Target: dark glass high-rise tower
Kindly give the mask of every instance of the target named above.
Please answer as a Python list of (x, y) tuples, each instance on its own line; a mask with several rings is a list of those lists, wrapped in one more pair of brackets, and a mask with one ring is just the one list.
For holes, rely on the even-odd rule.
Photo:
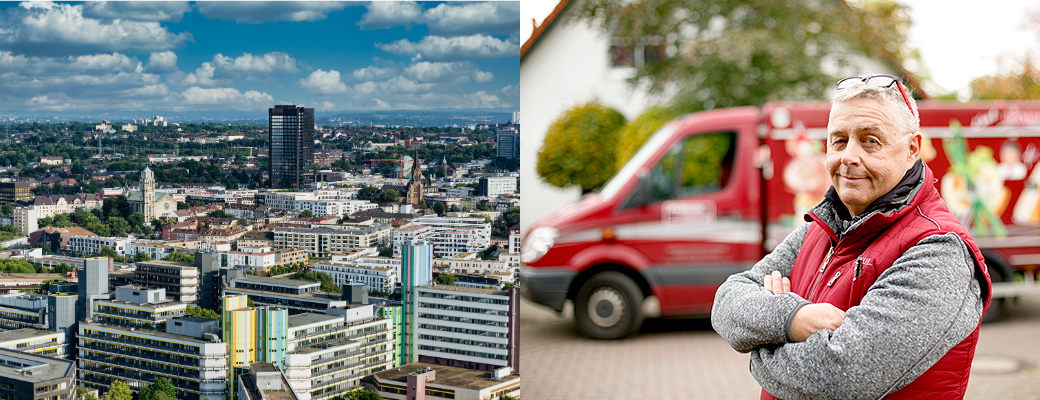
[(305, 189), (307, 185), (313, 182), (314, 176), (314, 108), (299, 107), (294, 105), (277, 105), (269, 110), (269, 126), (270, 138), (269, 143), (271, 188), (279, 189)]

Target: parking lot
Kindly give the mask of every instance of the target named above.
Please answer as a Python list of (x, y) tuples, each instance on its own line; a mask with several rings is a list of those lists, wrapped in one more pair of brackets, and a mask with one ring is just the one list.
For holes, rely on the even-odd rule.
[[(562, 315), (525, 300), (521, 302), (521, 372), (524, 377), (523, 396), (530, 399), (646, 399), (696, 398), (713, 399), (758, 399), (760, 389), (749, 372), (749, 356), (735, 352), (713, 331), (708, 320), (668, 319), (648, 319), (638, 335), (619, 341), (597, 341), (584, 338), (577, 333), (569, 307)], [(982, 326), (966, 399), (1040, 399), (1040, 302), (1040, 295), (1020, 298), (1003, 319)]]

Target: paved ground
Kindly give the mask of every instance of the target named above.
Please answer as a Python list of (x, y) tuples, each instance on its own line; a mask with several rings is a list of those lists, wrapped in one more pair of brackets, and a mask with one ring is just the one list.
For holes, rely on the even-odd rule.
[[(583, 338), (576, 331), (570, 310), (566, 309), (562, 315), (524, 300), (521, 304), (521, 372), (524, 377), (522, 395), (528, 399), (757, 399), (760, 389), (748, 370), (749, 356), (735, 352), (712, 330), (707, 320), (647, 320), (639, 335), (620, 341), (596, 341)], [(1003, 320), (983, 325), (966, 399), (1040, 399), (1040, 318), (1040, 295), (1020, 299)]]

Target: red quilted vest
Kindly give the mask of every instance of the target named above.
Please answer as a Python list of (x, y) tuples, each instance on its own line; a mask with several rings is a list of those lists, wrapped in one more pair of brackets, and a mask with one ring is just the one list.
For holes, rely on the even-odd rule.
[[(948, 210), (933, 184), (922, 187), (908, 206), (890, 215), (877, 213), (869, 217), (862, 225), (839, 241), (832, 229), (811, 212), (805, 216), (807, 221), (816, 221), (810, 226), (791, 273), (792, 291), (815, 303), (827, 302), (843, 310), (857, 306), (875, 280), (902, 254), (925, 237), (952, 232), (958, 234), (974, 255), (976, 262), (976, 276), (982, 274), (987, 282), (981, 288), (985, 300), (984, 311), (990, 304), (990, 280), (981, 252), (970, 235)], [(977, 326), (974, 332), (957, 345), (922, 375), (905, 387), (888, 395), (886, 399), (926, 398), (931, 399), (960, 399), (964, 396), (979, 331)], [(819, 270), (833, 244), (834, 250), (821, 277)], [(935, 182), (932, 171), (925, 166), (925, 182)], [(855, 266), (861, 262), (861, 276), (854, 280)], [(775, 399), (763, 390), (761, 399)]]

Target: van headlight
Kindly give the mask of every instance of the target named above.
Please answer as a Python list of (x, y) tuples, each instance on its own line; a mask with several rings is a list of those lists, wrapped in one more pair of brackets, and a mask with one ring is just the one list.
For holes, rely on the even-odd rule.
[(550, 227), (539, 227), (532, 231), (526, 238), (523, 243), (521, 251), (521, 261), (525, 263), (530, 263), (535, 262), (545, 255), (550, 248), (554, 245), (555, 240), (559, 237), (559, 233), (557, 229)]

